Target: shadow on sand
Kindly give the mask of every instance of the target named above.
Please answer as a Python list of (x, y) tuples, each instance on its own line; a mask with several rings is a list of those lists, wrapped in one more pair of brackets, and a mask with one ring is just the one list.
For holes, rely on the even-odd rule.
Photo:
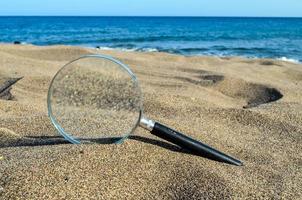
[[(25, 147), (36, 146), (55, 145), (70, 144), (70, 142), (66, 141), (63, 137), (59, 136), (25, 136), (27, 137), (20, 138), (16, 140), (2, 143), (0, 143), (0, 148), (13, 147)], [(187, 150), (172, 144), (161, 140), (158, 140), (141, 136), (135, 135), (133, 135), (128, 137), (128, 139), (133, 140), (160, 147), (166, 149), (170, 151), (181, 153), (198, 156), (221, 162), (220, 160), (217, 160), (210, 155), (206, 154), (207, 153), (201, 154), (196, 154), (191, 152)], [(113, 139), (106, 138), (102, 139), (88, 140), (91, 142), (101, 144), (113, 144), (117, 142), (120, 138), (116, 139)]]

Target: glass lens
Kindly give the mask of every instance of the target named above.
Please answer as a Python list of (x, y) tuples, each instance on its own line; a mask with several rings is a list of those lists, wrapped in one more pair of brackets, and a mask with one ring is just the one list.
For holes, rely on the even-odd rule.
[(116, 141), (121, 141), (131, 133), (137, 126), (141, 116), (142, 102), (141, 92), (136, 78), (128, 67), (116, 60), (109, 57), (97, 55), (86, 56), (69, 63), (62, 68), (56, 75), (53, 80), (49, 89), (48, 98), (48, 106), (50, 118), (57, 129), (65, 138), (74, 143), (89, 142), (100, 142), (112, 139)]

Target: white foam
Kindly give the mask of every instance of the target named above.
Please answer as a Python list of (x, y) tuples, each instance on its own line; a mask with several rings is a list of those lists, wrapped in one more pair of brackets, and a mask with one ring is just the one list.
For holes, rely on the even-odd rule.
[(147, 52), (158, 52), (159, 50), (155, 48), (143, 48), (142, 51)]
[(114, 50), (125, 51), (126, 53), (126, 51), (130, 52), (133, 51), (137, 51), (137, 49), (135, 48), (131, 49), (123, 48), (115, 48), (102, 46), (98, 46), (97, 48), (96, 46), (96, 49), (103, 50)]
[(282, 61), (294, 63), (299, 63), (299, 60), (289, 58), (285, 57), (282, 57), (277, 59)]
[[(160, 50), (156, 48), (142, 47), (144, 48), (128, 48), (114, 47), (98, 46), (97, 49), (104, 50), (115, 50), (129, 52), (133, 52), (137, 51), (144, 52), (159, 52)], [(230, 55), (223, 53), (219, 53), (205, 52), (203, 53), (193, 54), (190, 56), (208, 56), (227, 57), (233, 57), (233, 56), (237, 57), (239, 55)], [(284, 56), (284, 57), (277, 58), (277, 61), (278, 60), (292, 63), (296, 63), (300, 64), (300, 61), (296, 59), (288, 58)], [(262, 57), (250, 56), (241, 56), (243, 57), (251, 59), (258, 59)], [(272, 58), (272, 59), (276, 59), (276, 58)]]
[(128, 52), (140, 51), (145, 52), (158, 52), (158, 49), (154, 48), (119, 48), (117, 47), (115, 48), (103, 46), (99, 46), (95, 49), (106, 50), (116, 50)]
[(114, 50), (114, 48), (106, 47), (102, 47), (98, 46), (97, 48), (96, 46), (96, 49), (105, 50)]

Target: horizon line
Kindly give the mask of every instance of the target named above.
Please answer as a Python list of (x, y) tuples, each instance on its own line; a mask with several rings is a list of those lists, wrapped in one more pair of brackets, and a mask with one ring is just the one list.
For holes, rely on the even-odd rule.
[(302, 18), (302, 16), (213, 16), (215, 15), (211, 16), (185, 16), (187, 15), (181, 16), (174, 15), (176, 16), (159, 16), (161, 15), (156, 16), (150, 15), (151, 16), (145, 15), (147, 16), (141, 15), (0, 15), (0, 17), (143, 17), (154, 17), (154, 18), (158, 17), (163, 17), (170, 18), (174, 17), (193, 18)]

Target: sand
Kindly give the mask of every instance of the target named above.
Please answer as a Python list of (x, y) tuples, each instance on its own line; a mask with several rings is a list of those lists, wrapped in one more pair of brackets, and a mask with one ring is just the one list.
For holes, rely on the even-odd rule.
[[(0, 49), (0, 80), (25, 77), (12, 86), (11, 92), (13, 96), (12, 100), (0, 99), (0, 199), (302, 199), (302, 65), (275, 60), (259, 59), (204, 57), (187, 57), (162, 53), (121, 52), (62, 46), (40, 47), (28, 45), (9, 45), (1, 44)], [(121, 145), (97, 144), (74, 145), (70, 144), (60, 137), (48, 118), (46, 100), (49, 83), (58, 69), (69, 61), (82, 55), (100, 53), (114, 56), (131, 67), (137, 76), (144, 95), (144, 111), (147, 116), (170, 126), (204, 142), (243, 161), (243, 168), (229, 165), (186, 153), (177, 147), (154, 137), (140, 127), (133, 135)]]

